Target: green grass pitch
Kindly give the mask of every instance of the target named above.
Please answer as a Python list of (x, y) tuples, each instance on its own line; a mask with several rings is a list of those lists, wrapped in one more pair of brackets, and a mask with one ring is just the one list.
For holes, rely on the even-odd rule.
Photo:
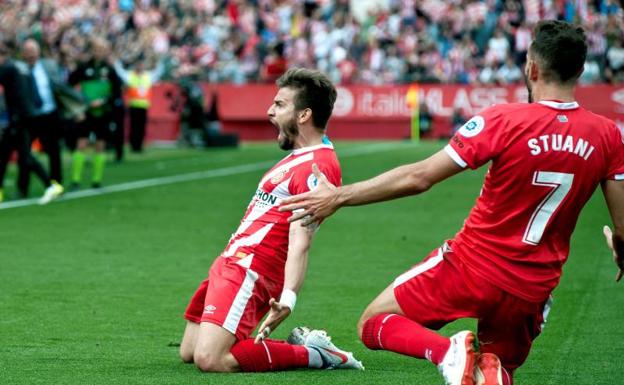
[[(300, 370), (289, 372), (258, 374), (205, 374), (180, 362), (175, 344), (179, 342), (184, 325), (182, 314), (191, 295), (237, 225), (264, 170), (56, 202), (44, 207), (32, 206), (0, 210), (0, 384), (402, 384), (427, 385), (443, 383), (432, 364), (386, 352), (368, 351), (357, 338), (355, 325), (362, 310), (393, 279), (457, 232), (478, 194), (485, 170), (463, 172), (421, 196), (368, 206), (342, 209), (322, 226), (312, 246), (308, 275), (295, 312), (272, 336), (283, 339), (293, 326), (302, 325), (327, 329), (338, 346), (351, 350), (366, 366), (365, 372)], [(602, 224), (610, 223), (602, 195), (598, 192), (583, 211), (572, 241), (572, 251), (544, 333), (538, 338), (525, 365), (516, 374), (516, 384), (619, 384), (624, 366), (624, 286), (613, 281), (615, 270), (601, 233)], [(273, 143), (246, 145), (238, 150), (182, 150), (152, 149), (141, 156), (131, 156), (123, 165), (109, 164), (104, 180), (107, 185), (280, 159), (284, 155)], [(367, 178), (396, 165), (420, 159), (443, 147), (443, 143), (408, 144), (337, 143), (345, 184)], [(474, 322), (461, 320), (442, 329), (448, 335), (467, 327), (474, 327)], [(33, 180), (33, 193), (39, 194), (42, 188)], [(14, 179), (13, 169), (6, 179)]]

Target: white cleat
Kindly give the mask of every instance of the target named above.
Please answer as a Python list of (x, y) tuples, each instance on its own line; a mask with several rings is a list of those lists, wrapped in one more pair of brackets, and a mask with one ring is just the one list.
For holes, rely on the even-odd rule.
[(305, 340), (305, 346), (317, 350), (320, 354), (323, 361), (323, 368), (332, 369), (353, 369), (364, 370), (364, 367), (360, 361), (356, 360), (351, 352), (344, 351), (336, 347), (331, 341), (331, 336), (330, 338), (324, 330), (311, 330)]
[(450, 338), (451, 342), (450, 346), (442, 361), (437, 367), (444, 378), (447, 385), (474, 385), (473, 376), (475, 360), (475, 354), (473, 346), (476, 339), (474, 333), (470, 331), (463, 331), (454, 335)]
[(291, 332), (287, 338), (287, 342), (292, 345), (305, 345), (306, 339), (311, 331), (310, 327), (303, 326), (295, 327)]
[(57, 181), (52, 181), (50, 186), (45, 189), (44, 195), (37, 201), (41, 205), (45, 205), (61, 196), (64, 191), (63, 186), (56, 182)]

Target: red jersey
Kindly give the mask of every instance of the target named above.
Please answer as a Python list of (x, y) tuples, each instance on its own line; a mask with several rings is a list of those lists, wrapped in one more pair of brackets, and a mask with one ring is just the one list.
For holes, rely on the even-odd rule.
[(315, 188), (317, 180), (311, 170), (314, 162), (331, 183), (337, 185), (341, 185), (341, 169), (332, 145), (328, 143), (295, 150), (279, 162), (263, 176), (240, 224), (236, 232), (232, 236), (222, 255), (223, 257), (238, 258), (238, 264), (248, 268), (273, 280), (283, 282), (289, 239), (289, 224), (287, 220), (293, 213), (278, 211), (281, 201), (290, 196), (303, 193)]
[(469, 270), (512, 294), (529, 301), (543, 301), (559, 283), (562, 267), (568, 257), (570, 238), (581, 210), (602, 180), (610, 179), (624, 180), (624, 140), (619, 129), (612, 121), (581, 108), (576, 102), (568, 103), (543, 101), (538, 103), (501, 105), (488, 108), (461, 127), (445, 148), (450, 157), (462, 167), (477, 168), (492, 160), (484, 182), (481, 194), (462, 228), (450, 245)]

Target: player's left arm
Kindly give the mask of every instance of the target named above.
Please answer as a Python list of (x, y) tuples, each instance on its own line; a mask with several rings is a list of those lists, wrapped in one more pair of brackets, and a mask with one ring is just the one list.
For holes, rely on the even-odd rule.
[(313, 166), (313, 170), (319, 181), (319, 187), (312, 191), (285, 199), (279, 211), (286, 211), (303, 210), (294, 214), (288, 221), (296, 221), (303, 218), (303, 224), (319, 222), (331, 215), (341, 207), (361, 205), (394, 199), (406, 196), (419, 194), (426, 191), (434, 185), (453, 175), (458, 173), (464, 169), (453, 160), (446, 151), (441, 150), (428, 158), (415, 163), (400, 166), (370, 179), (353, 184), (337, 187), (332, 184)]
[(304, 226), (299, 222), (290, 224), (289, 233), (289, 243), (286, 264), (285, 264), (284, 287), (279, 301), (272, 297), (269, 302), (271, 308), (267, 316), (259, 328), (259, 332), (255, 340), (256, 343), (265, 338), (273, 331), (290, 315), (294, 308), (297, 299), (297, 295), (303, 283), (307, 269), (308, 259), (308, 253), (315, 230), (314, 228)]
[(619, 269), (616, 275), (616, 281), (619, 282), (624, 274), (624, 181), (607, 180), (602, 183), (602, 188), (614, 227), (613, 232), (608, 226), (604, 226), (603, 231), (608, 246), (612, 251), (613, 255), (613, 259)]

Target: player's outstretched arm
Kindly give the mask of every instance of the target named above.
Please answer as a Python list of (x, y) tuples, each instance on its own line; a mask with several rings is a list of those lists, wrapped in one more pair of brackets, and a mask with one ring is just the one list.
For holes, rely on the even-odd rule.
[(456, 164), (445, 151), (441, 151), (422, 161), (398, 167), (365, 181), (339, 187), (335, 187), (325, 179), (314, 165), (313, 170), (319, 181), (317, 188), (312, 191), (285, 199), (279, 211), (290, 211), (302, 209), (291, 217), (289, 221), (296, 221), (303, 218), (302, 224), (306, 225), (314, 222), (319, 222), (331, 215), (342, 206), (352, 206), (384, 201), (421, 193), (427, 190), (435, 184), (463, 170), (463, 168)]
[(291, 313), (294, 308), (298, 293), (303, 283), (307, 269), (308, 253), (312, 238), (315, 230), (304, 226), (300, 223), (291, 223), (289, 233), (289, 242), (287, 259), (285, 267), (284, 286), (279, 302), (272, 298), (269, 303), (271, 308), (267, 316), (262, 323), (258, 330), (258, 334), (255, 339), (255, 343), (259, 343), (263, 339), (268, 337)]
[(606, 238), (607, 245), (612, 251), (614, 261), (618, 267), (618, 271), (616, 275), (616, 282), (619, 282), (624, 274), (624, 181), (607, 180), (602, 185), (603, 192), (614, 226), (613, 232), (608, 226), (603, 227), (603, 232)]

